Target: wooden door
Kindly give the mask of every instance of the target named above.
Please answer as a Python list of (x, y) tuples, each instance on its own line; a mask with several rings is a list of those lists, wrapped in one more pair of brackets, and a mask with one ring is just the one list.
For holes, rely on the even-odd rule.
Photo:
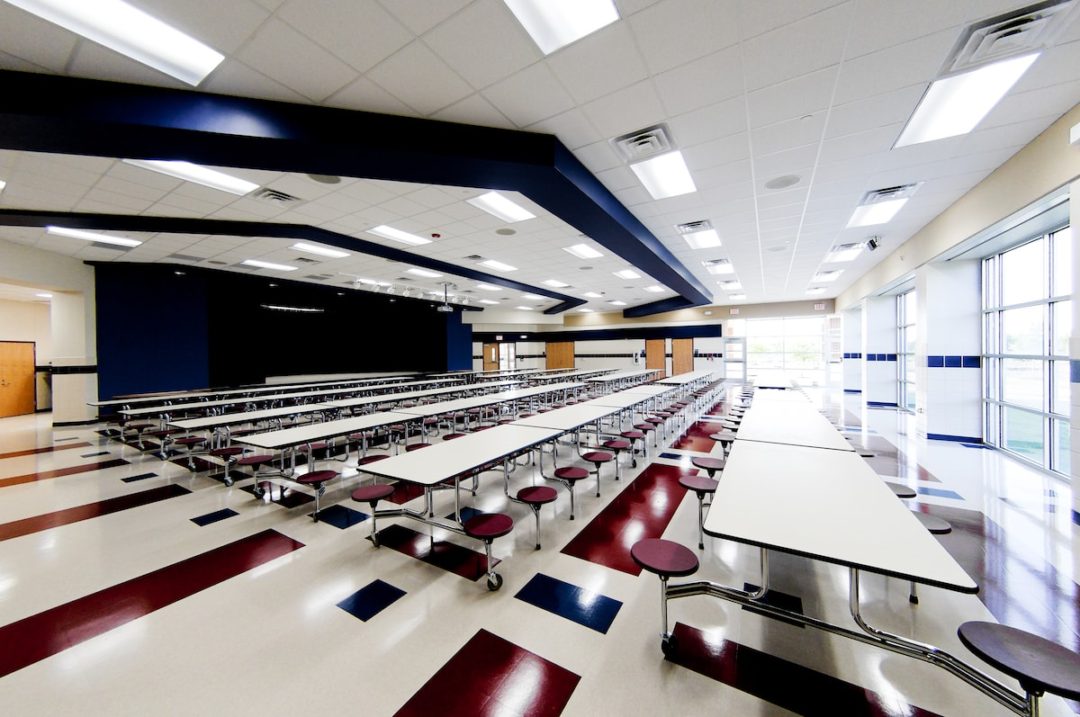
[(666, 339), (650, 339), (646, 341), (646, 369), (658, 369), (660, 372), (658, 378), (662, 378), (666, 377)]
[(499, 366), (499, 347), (498, 343), (484, 343), (482, 355), (482, 370), (486, 371), (493, 370), (498, 370)]
[(672, 339), (672, 374), (676, 375), (693, 371), (694, 367), (693, 348), (693, 338)]
[(561, 369), (574, 368), (574, 342), (547, 342), (545, 351), (546, 355), (546, 369)]
[(16, 416), (33, 413), (35, 409), (35, 344), (31, 342), (0, 342), (0, 417)]

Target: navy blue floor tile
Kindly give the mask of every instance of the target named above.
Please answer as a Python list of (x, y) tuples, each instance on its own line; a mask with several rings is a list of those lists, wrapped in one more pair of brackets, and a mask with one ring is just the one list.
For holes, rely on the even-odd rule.
[(121, 479), (123, 482), (128, 483), (147, 479), (155, 477), (158, 477), (158, 474), (151, 472), (125, 477)]
[(601, 633), (606, 633), (622, 606), (622, 602), (542, 574), (538, 574), (514, 596), (519, 599)]
[(926, 487), (919, 487), (916, 489), (918, 494), (952, 499), (963, 500), (962, 496), (953, 491), (943, 489)]
[(237, 515), (237, 512), (228, 508), (220, 510), (190, 519), (191, 521), (202, 527)]
[(87, 458), (100, 456), (104, 455), (108, 455), (110, 453), (107, 451), (102, 451), (86, 454), (79, 455), (82, 458)]
[(355, 510), (342, 505), (333, 505), (322, 509), (318, 515), (319, 522), (324, 522), (340, 529), (345, 529), (369, 519), (369, 515), (360, 511)]
[(668, 452), (663, 452), (658, 456), (661, 458), (673, 460), (680, 460), (686, 457), (684, 454), (679, 454)]
[[(482, 515), (484, 512), (471, 507), (462, 507), (460, 511), (461, 520), (464, 522), (478, 515)], [(445, 516), (445, 520), (455, 520), (455, 514), (452, 512)]]
[(404, 591), (381, 580), (377, 579), (337, 604), (337, 606), (361, 620), (366, 622), (387, 607), (405, 595)]

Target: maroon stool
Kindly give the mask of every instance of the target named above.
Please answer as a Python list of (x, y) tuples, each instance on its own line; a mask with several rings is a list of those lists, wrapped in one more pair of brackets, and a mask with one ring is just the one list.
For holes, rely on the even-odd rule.
[(885, 485), (899, 498), (904, 499), (916, 498), (917, 492), (913, 489), (903, 484), (885, 481)]
[(602, 444), (602, 446), (614, 452), (615, 456), (615, 479), (619, 481), (620, 477), (619, 464), (618, 458), (620, 453), (625, 450), (629, 450), (632, 445), (630, 441), (623, 438), (606, 440)]
[(224, 471), (223, 480), (227, 486), (233, 486), (233, 481), (229, 473), (231, 465), (237, 462), (236, 456), (242, 455), (244, 449), (239, 446), (228, 446), (224, 447), (211, 449), (207, 455), (223, 459), (224, 463)]
[(201, 436), (188, 436), (173, 440), (173, 443), (179, 446), (182, 446), (187, 449), (188, 465), (189, 470), (195, 471), (195, 466), (193, 458), (196, 447), (206, 443), (208, 438)]
[(596, 478), (596, 496), (600, 497), (600, 478), (601, 466), (605, 463), (610, 462), (614, 460), (614, 454), (603, 451), (591, 451), (581, 455), (584, 460), (593, 464), (595, 468)]
[(167, 449), (171, 436), (182, 432), (181, 429), (161, 429), (157, 430), (140, 432), (140, 449), (145, 450), (142, 439), (145, 435), (159, 440), (158, 455), (163, 460), (168, 459)]
[(252, 468), (252, 476), (255, 480), (253, 488), (253, 493), (260, 498), (263, 494), (258, 481), (259, 469), (263, 466), (273, 462), (275, 456), (268, 454), (257, 454), (240, 457), (236, 462), (237, 467), (242, 467), (247, 466)]
[(320, 499), (325, 491), (325, 484), (339, 475), (338, 472), (331, 470), (323, 470), (319, 471), (311, 471), (295, 478), (296, 482), (302, 485), (308, 486), (312, 486), (316, 488), (315, 498), (316, 504), (314, 513), (312, 514), (313, 520), (318, 521), (318, 514), (320, 510)]
[(644, 539), (634, 544), (631, 549), (631, 555), (636, 564), (645, 570), (659, 576), (661, 583), (662, 649), (665, 655), (673, 654), (676, 646), (674, 639), (668, 630), (668, 615), (666, 589), (669, 578), (687, 576), (697, 572), (699, 565), (697, 557), (685, 546), (671, 541), (660, 539)]
[(487, 586), (490, 591), (497, 591), (503, 584), (503, 578), (493, 570), (491, 546), (494, 540), (510, 533), (513, 528), (513, 520), (509, 515), (500, 513), (475, 515), (463, 524), (463, 531), (469, 537), (483, 541), (487, 560)]
[(720, 443), (724, 455), (726, 456), (730, 451), (732, 445), (737, 436), (735, 432), (731, 431), (720, 431), (720, 432), (709, 435), (709, 438)]
[[(947, 534), (952, 532), (952, 526), (948, 521), (933, 515), (919, 511), (912, 511), (912, 513), (927, 530), (932, 534)], [(916, 583), (912, 580), (910, 583), (909, 602), (913, 604), (918, 604), (918, 599)]]
[(643, 454), (647, 457), (647, 448), (645, 440), (645, 433), (636, 429), (634, 430), (624, 431), (620, 434), (622, 438), (627, 439), (631, 444), (630, 454), (632, 459), (632, 467), (636, 467), (637, 465), (636, 455), (633, 446), (634, 442), (640, 440), (642, 443)]
[(424, 448), (429, 447), (433, 444), (425, 443), (414, 443), (406, 446), (406, 452), (412, 452)]
[(683, 487), (696, 493), (698, 501), (699, 548), (703, 550), (704, 544), (703, 539), (704, 535), (703, 530), (703, 511), (706, 495), (710, 496), (714, 494), (718, 486), (718, 481), (703, 476), (693, 475), (684, 475), (679, 477), (679, 482)]
[(583, 468), (574, 466), (570, 467), (557, 468), (554, 472), (554, 479), (566, 485), (571, 494), (571, 509), (570, 520), (574, 520), (575, 514), (575, 492), (574, 487), (577, 482), (588, 477), (589, 472)]
[(691, 461), (694, 466), (707, 471), (710, 479), (714, 478), (715, 472), (719, 470), (723, 470), (725, 463), (723, 459), (708, 457), (693, 457)]
[(372, 523), (371, 534), (371, 538), (375, 547), (379, 547), (376, 524), (376, 513), (377, 503), (381, 500), (390, 496), (394, 491), (394, 486), (387, 484), (373, 484), (355, 489), (351, 495), (352, 500), (358, 502), (366, 502), (370, 506)]
[[(648, 434), (655, 432), (656, 427), (653, 423), (643, 422), (638, 424), (634, 424), (633, 428), (644, 433), (646, 437), (643, 441), (643, 445), (647, 445), (647, 440)], [(656, 447), (656, 437), (654, 434), (653, 439), (653, 446)]]
[(540, 510), (543, 505), (554, 502), (557, 498), (557, 493), (555, 489), (548, 486), (532, 486), (520, 489), (516, 497), (517, 500), (528, 505), (534, 513), (536, 524), (536, 550), (541, 549), (540, 534)]
[(449, 433), (442, 436), (442, 441), (452, 440), (460, 438), (466, 435), (465, 433)]

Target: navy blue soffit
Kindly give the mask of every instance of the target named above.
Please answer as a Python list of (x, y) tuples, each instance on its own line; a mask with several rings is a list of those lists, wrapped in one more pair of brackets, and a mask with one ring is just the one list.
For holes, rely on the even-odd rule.
[[(711, 302), (709, 291), (554, 136), (396, 116), (128, 84), (5, 71), (0, 72), (0, 147), (6, 149), (123, 158), (186, 160), (200, 164), (518, 191), (680, 295), (627, 310), (623, 315), (638, 316)], [(454, 265), (453, 274), (490, 281), (497, 278)], [(405, 252), (409, 262), (432, 267), (422, 255)], [(198, 228), (182, 230), (213, 234), (200, 220), (191, 220)], [(531, 286), (529, 290), (551, 297), (552, 292)], [(566, 306), (549, 309), (545, 314), (565, 310)]]

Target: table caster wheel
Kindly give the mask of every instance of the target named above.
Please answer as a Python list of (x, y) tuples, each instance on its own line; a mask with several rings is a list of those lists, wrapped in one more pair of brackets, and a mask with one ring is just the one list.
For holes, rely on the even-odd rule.
[(493, 592), (499, 590), (503, 583), (503, 578), (498, 574), (496, 573), (489, 576), (487, 582), (488, 590)]

